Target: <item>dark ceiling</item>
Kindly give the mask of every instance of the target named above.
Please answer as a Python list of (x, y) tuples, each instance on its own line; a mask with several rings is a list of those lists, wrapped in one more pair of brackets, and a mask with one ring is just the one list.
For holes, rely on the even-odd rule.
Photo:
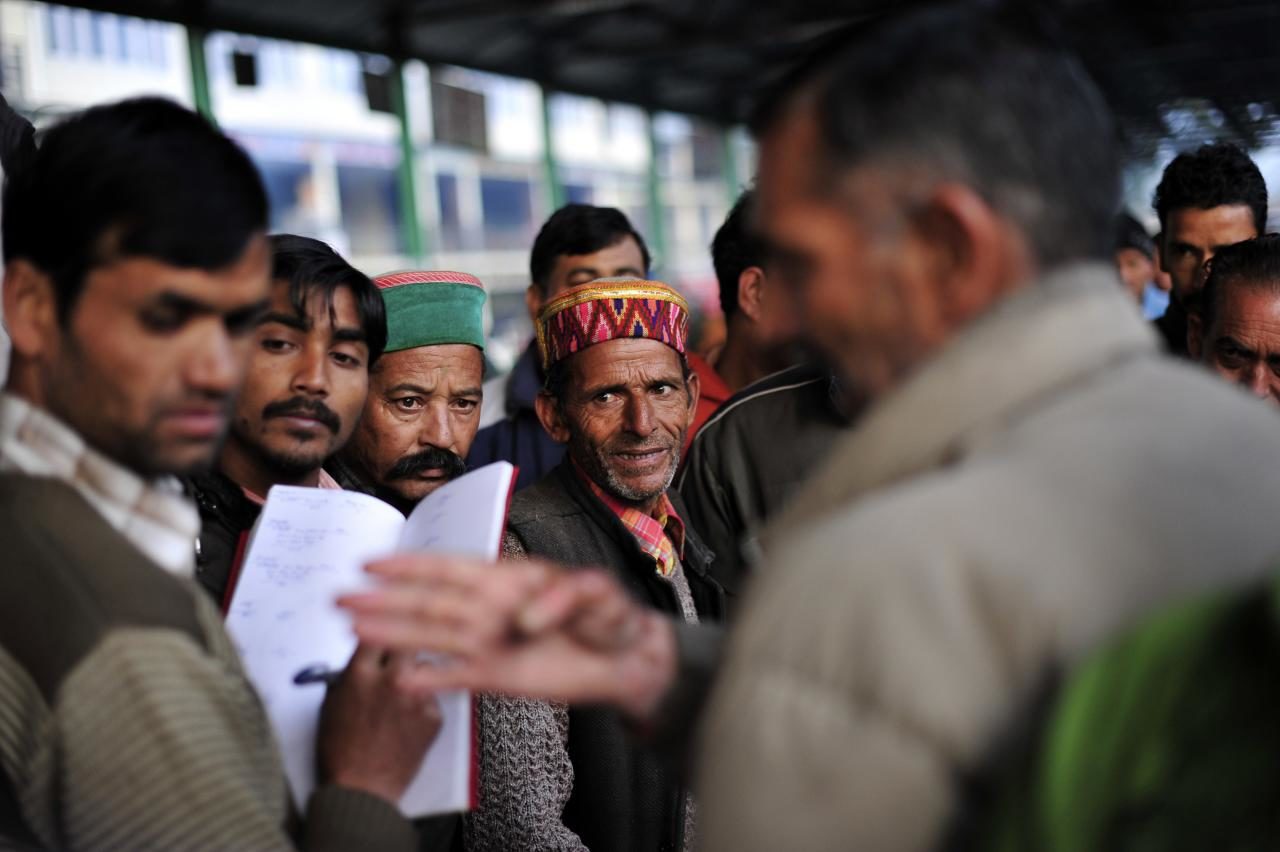
[[(917, 4), (906, 0), (462, 0), (91, 0), (73, 5), (264, 36), (295, 39), (371, 53), (459, 65), (533, 79), (552, 89), (694, 114), (723, 124), (744, 121), (758, 89), (836, 30)], [(1272, 0), (1169, 0), (1160, 4), (1113, 0), (1057, 0), (1071, 32), (1118, 113), (1131, 151), (1138, 154), (1168, 137), (1193, 135), (1197, 128), (1214, 135), (1234, 136), (1253, 146), (1272, 131), (1280, 67), (1280, 5)]]

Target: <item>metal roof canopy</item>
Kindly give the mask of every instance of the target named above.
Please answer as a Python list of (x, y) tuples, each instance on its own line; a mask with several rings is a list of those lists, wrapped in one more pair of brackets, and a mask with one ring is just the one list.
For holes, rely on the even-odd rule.
[[(745, 121), (760, 90), (835, 30), (920, 4), (887, 0), (560, 0), (87, 0), (66, 5), (176, 22), (198, 28), (301, 41), (367, 53), (458, 65), (537, 81), (550, 89), (690, 114), (724, 125)], [(1275, 82), (1280, 76), (1280, 5), (1262, 0), (1169, 0), (1157, 6), (1132, 0), (1058, 0), (1069, 29), (1115, 109), (1131, 153), (1151, 152), (1159, 141), (1183, 130), (1187, 114), (1254, 147), (1274, 130)], [(1173, 120), (1168, 105), (1189, 105)]]

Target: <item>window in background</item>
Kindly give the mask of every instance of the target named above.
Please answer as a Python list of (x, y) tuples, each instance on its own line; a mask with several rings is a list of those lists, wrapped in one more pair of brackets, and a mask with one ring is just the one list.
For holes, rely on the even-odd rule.
[(456, 175), (440, 172), (435, 175), (437, 196), (439, 208), (439, 221), (438, 246), (441, 251), (459, 251), (464, 249), (458, 198), (458, 181)]
[(586, 204), (592, 204), (594, 197), (593, 188), (588, 184), (568, 184), (563, 186), (564, 197), (565, 203)]
[(401, 228), (397, 174), (394, 168), (340, 164), (337, 168), (338, 185), (343, 227), (349, 239), (351, 254), (356, 255), (375, 255), (384, 256), (402, 254), (405, 249)]
[(166, 41), (167, 29), (172, 26), (161, 22), (47, 4), (43, 9), (46, 49), (50, 55), (66, 59), (106, 62), (123, 62), (162, 70), (168, 67), (169, 57)]
[(532, 205), (532, 187), (528, 180), (487, 177), (482, 177), (480, 183), (481, 201), (484, 224), (484, 249), (525, 249), (532, 243), (534, 232)]
[(264, 160), (259, 159), (256, 163), (267, 191), (270, 208), (270, 227), (273, 232), (293, 233), (308, 236), (318, 236), (316, 229), (310, 221), (309, 208), (307, 197), (311, 191), (311, 168), (307, 163)]

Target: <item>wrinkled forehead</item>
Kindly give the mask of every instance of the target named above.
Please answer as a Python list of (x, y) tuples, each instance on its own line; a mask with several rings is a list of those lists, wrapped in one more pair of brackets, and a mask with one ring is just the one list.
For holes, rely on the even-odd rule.
[(374, 369), (377, 382), (383, 388), (409, 383), (424, 388), (458, 390), (478, 385), (483, 377), (483, 355), (480, 349), (470, 344), (441, 344), (412, 348), (386, 353), (379, 359)]
[(1249, 326), (1280, 335), (1280, 279), (1263, 279), (1237, 275), (1220, 278), (1215, 287), (1214, 303), (1211, 307), (1212, 318), (1215, 326)]
[(570, 356), (566, 361), (573, 388), (581, 390), (608, 385), (641, 383), (658, 379), (672, 378), (679, 379), (683, 374), (680, 355), (674, 348), (655, 340), (639, 338), (621, 338), (595, 344)]

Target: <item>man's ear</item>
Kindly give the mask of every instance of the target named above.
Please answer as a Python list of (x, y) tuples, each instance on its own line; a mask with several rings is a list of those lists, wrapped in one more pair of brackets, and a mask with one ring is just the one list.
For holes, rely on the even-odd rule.
[(547, 434), (555, 441), (559, 443), (568, 443), (570, 436), (568, 426), (563, 417), (557, 402), (547, 391), (540, 391), (535, 400), (535, 409), (539, 420)]
[(1203, 320), (1198, 312), (1187, 312), (1187, 337), (1186, 342), (1188, 353), (1192, 359), (1198, 361), (1202, 360), (1204, 341), (1204, 330)]
[(14, 351), (27, 359), (38, 359), (49, 351), (59, 332), (57, 298), (51, 277), (26, 260), (18, 259), (6, 264), (3, 285), (3, 317)]
[(746, 267), (740, 274), (738, 281), (738, 307), (743, 314), (754, 323), (760, 323), (764, 315), (764, 271), (758, 266)]
[(1030, 252), (1000, 215), (973, 189), (958, 183), (944, 183), (934, 187), (926, 201), (916, 207), (911, 216), (912, 232), (923, 254), (928, 273), (937, 282), (944, 283), (944, 308), (955, 320), (966, 321), (985, 310), (997, 296), (1004, 294), (1012, 284), (1026, 280), (1033, 272)]
[(537, 320), (537, 316), (541, 309), (544, 303), (544, 294), (541, 288), (535, 283), (530, 283), (525, 292), (525, 300), (526, 306), (531, 322), (536, 328)]
[(692, 423), (694, 415), (700, 395), (700, 378), (697, 372), (693, 370), (690, 374), (686, 382), (687, 391), (689, 396), (688, 406), (689, 414), (689, 422)]

